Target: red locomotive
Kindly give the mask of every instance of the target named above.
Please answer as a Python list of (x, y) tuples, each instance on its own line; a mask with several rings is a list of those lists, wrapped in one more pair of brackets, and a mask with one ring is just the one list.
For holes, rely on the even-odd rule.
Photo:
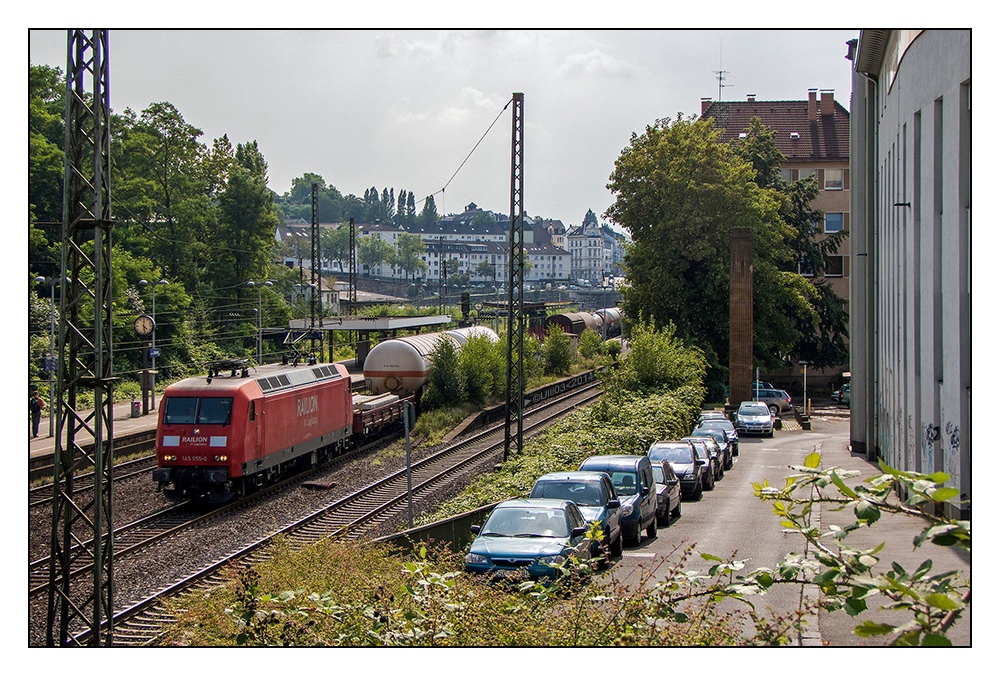
[(356, 431), (363, 435), (401, 420), (403, 402), (394, 397), (382, 407), (373, 407), (371, 403), (355, 411), (350, 376), (342, 363), (258, 366), (251, 375), (244, 361), (214, 362), (207, 377), (189, 378), (167, 386), (161, 401), (156, 439), (157, 467), (152, 477), (167, 497), (220, 503), (274, 481), (291, 470), (324, 462), (354, 445)]

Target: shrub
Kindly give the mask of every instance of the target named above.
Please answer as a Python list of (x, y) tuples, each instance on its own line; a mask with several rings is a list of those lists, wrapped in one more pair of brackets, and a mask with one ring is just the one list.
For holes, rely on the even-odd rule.
[(544, 363), (544, 374), (549, 375), (567, 375), (573, 362), (573, 350), (569, 336), (557, 325), (553, 324), (548, 327), (545, 343), (541, 346)]
[(453, 340), (446, 338), (441, 338), (431, 353), (431, 367), (426, 390), (421, 400), (422, 405), (430, 409), (448, 406), (458, 406), (467, 401), (467, 393), (464, 375), (459, 366), (458, 352)]

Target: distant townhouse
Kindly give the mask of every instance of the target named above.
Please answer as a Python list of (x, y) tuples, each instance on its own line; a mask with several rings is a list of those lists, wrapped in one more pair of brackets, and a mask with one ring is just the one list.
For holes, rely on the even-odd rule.
[[(427, 265), (424, 281), (436, 283), (444, 280), (443, 263), (449, 260), (457, 260), (459, 274), (468, 273), (473, 283), (505, 285), (508, 273), (510, 220), (481, 209), (474, 203), (470, 203), (461, 214), (448, 215), (429, 225), (415, 225), (404, 228), (379, 224), (357, 224), (357, 237), (376, 236), (394, 248), (403, 232), (420, 236), (425, 248), (421, 258)], [(526, 259), (530, 264), (524, 278), (527, 283), (557, 283), (570, 281), (570, 253), (564, 248), (567, 230), (560, 220), (526, 218), (523, 237)], [(276, 232), (277, 241), (284, 242), (283, 255), (286, 264), (309, 266), (311, 227), (300, 220), (281, 225)], [(402, 275), (402, 271), (386, 262), (361, 271), (374, 276), (389, 277)], [(334, 228), (338, 224), (320, 224), (320, 228)], [(480, 266), (485, 262), (490, 264), (489, 274)]]
[(621, 275), (621, 265), (624, 255), (624, 237), (606, 225), (587, 224), (571, 228), (567, 235), (567, 242), (571, 257), (571, 278), (575, 281), (583, 280), (595, 285), (601, 285), (608, 277)]

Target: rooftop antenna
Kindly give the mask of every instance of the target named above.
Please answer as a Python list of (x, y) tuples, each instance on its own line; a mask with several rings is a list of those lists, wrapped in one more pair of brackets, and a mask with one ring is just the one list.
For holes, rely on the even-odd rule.
[(732, 85), (723, 84), (726, 74), (729, 74), (729, 71), (722, 70), (722, 51), (721, 38), (720, 41), (720, 70), (712, 72), (717, 76), (719, 91), (717, 101), (722, 101), (722, 89), (727, 86), (731, 87)]

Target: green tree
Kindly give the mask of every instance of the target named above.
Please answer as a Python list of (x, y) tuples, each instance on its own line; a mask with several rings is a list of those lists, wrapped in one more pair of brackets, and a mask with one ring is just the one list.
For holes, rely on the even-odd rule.
[(427, 248), (418, 234), (404, 233), (397, 238), (395, 264), (414, 280), (417, 271), (422, 272), (428, 268), (427, 263), (422, 260), (421, 256)]
[(459, 366), (459, 353), (455, 343), (452, 339), (443, 336), (436, 344), (431, 353), (431, 366), (426, 390), (421, 398), (421, 404), (430, 409), (461, 405), (467, 401), (466, 383), (464, 373)]
[(475, 268), (475, 274), (480, 277), (491, 279), (494, 287), (496, 283), (496, 266), (488, 260), (482, 260)]
[(459, 353), (459, 365), (466, 388), (469, 401), (479, 406), (487, 404), (493, 397), (502, 393), (505, 387), (505, 346), (501, 343), (492, 341), (484, 336), (474, 336), (467, 341)]
[(234, 161), (225, 186), (219, 196), (220, 221), (213, 240), (216, 257), (209, 275), (218, 288), (242, 288), (246, 281), (265, 277), (269, 260), (268, 256), (278, 222), (274, 206), (273, 194), (268, 188), (267, 164), (255, 141), (237, 145)]
[(558, 325), (550, 324), (546, 333), (546, 338), (542, 345), (542, 350), (544, 362), (544, 374), (549, 375), (564, 375), (568, 374), (573, 362), (573, 351), (571, 342), (568, 335)]
[(657, 327), (672, 323), (679, 337), (701, 347), (713, 365), (714, 383), (721, 382), (722, 365), (728, 362), (730, 230), (737, 227), (750, 229), (753, 247), (754, 283), (754, 347), (757, 364), (776, 367), (798, 342), (795, 317), (812, 314), (813, 287), (800, 275), (780, 268), (796, 257), (789, 243), (795, 232), (781, 217), (782, 198), (775, 190), (758, 186), (753, 165), (720, 140), (721, 132), (709, 121), (678, 118), (672, 123), (662, 120), (647, 128), (642, 136), (633, 133), (630, 144), (617, 160), (608, 186), (617, 198), (606, 214), (631, 232), (633, 243), (626, 255), (625, 267), (631, 284), (623, 292), (625, 313), (635, 316), (647, 316)]
[(358, 255), (359, 261), (363, 267), (369, 269), (367, 274), (371, 274), (371, 270), (384, 263), (390, 262), (393, 247), (379, 236), (375, 235), (362, 236), (358, 241)]
[(433, 195), (429, 195), (425, 200), (421, 211), (417, 219), (417, 225), (424, 227), (430, 226), (435, 224), (439, 221), (439, 216), (436, 207)]
[[(640, 318), (627, 325), (630, 349), (620, 368), (614, 370), (611, 375), (612, 386), (606, 387), (606, 392), (628, 391), (638, 393), (653, 393), (695, 386), (702, 387), (707, 367), (707, 363), (701, 350), (687, 345), (678, 337), (672, 325), (657, 329), (651, 320)], [(704, 397), (704, 392), (699, 396), (690, 398), (699, 405)]]
[(55, 277), (59, 275), (61, 242), (63, 159), (63, 123), (65, 82), (60, 69), (47, 66), (29, 66), (28, 91), (28, 131), (29, 151), (28, 155), (29, 267), (32, 273)]
[(204, 246), (218, 218), (212, 203), (211, 185), (221, 185), (222, 179), (215, 177), (209, 181), (201, 165), (207, 151), (199, 139), (203, 132), (186, 122), (181, 114), (172, 104), (161, 102), (152, 104), (138, 116), (129, 108), (113, 120), (112, 158), (116, 181), (113, 196), (117, 217), (116, 240), (128, 248), (161, 264), (167, 274), (182, 280), (188, 288), (194, 288), (199, 281), (201, 266), (209, 264), (215, 254)]
[[(783, 221), (792, 227), (793, 233), (788, 242), (794, 253), (793, 258), (777, 263), (778, 269), (785, 273), (797, 273), (801, 268), (819, 272), (825, 268), (827, 257), (837, 252), (848, 232), (824, 234), (821, 223), (823, 215), (811, 206), (819, 193), (815, 175), (789, 183), (781, 178), (780, 169), (785, 160), (775, 144), (776, 131), (764, 126), (759, 118), (752, 118), (744, 138), (733, 142), (736, 153), (751, 163), (755, 171), (755, 180), (758, 186), (774, 191), (780, 200), (780, 212)], [(808, 279), (816, 291), (808, 296), (811, 307), (810, 312), (793, 312), (798, 338), (792, 353), (820, 368), (845, 364), (849, 356), (846, 343), (848, 321), (844, 300), (837, 297), (824, 277), (816, 276)]]
[(580, 356), (586, 359), (591, 359), (601, 353), (603, 344), (600, 336), (593, 329), (587, 328), (582, 333), (579, 338), (578, 349)]
[(350, 225), (341, 223), (335, 228), (323, 228), (320, 232), (320, 251), (322, 259), (337, 263), (342, 274), (344, 260), (348, 258), (350, 253)]

